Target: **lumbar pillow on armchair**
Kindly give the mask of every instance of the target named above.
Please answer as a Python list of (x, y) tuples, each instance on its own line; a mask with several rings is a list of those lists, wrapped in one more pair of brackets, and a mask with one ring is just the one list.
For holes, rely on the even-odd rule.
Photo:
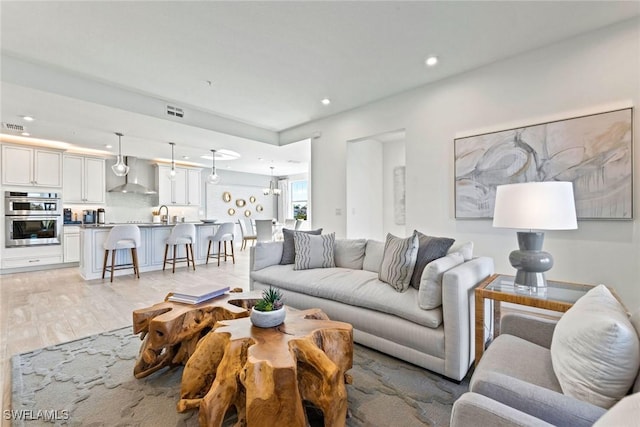
[(555, 327), (550, 350), (553, 368), (564, 394), (568, 395), (604, 408), (609, 408), (626, 395), (634, 382), (640, 366), (640, 344), (637, 332), (631, 323), (625, 309), (604, 285), (599, 285), (580, 298), (560, 319)]

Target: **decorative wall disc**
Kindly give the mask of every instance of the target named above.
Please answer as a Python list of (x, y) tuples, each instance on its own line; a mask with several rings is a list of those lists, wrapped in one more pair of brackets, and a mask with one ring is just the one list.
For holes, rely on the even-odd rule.
[(235, 215), (236, 212), (234, 208), (229, 208), (227, 212), (229, 213), (227, 214), (231, 216)]
[(262, 212), (264, 209), (262, 205), (260, 204), (259, 203), (256, 207), (256, 211), (258, 212)]
[(245, 210), (244, 214), (246, 218), (247, 217), (250, 217), (252, 214), (253, 213), (249, 210)]
[(250, 196), (249, 200), (251, 204), (252, 203), (255, 203), (256, 201), (256, 197), (254, 196)]
[(246, 201), (243, 199), (237, 199), (236, 202), (235, 201), (237, 207), (244, 207), (246, 205)]
[(227, 203), (228, 203), (232, 200), (232, 196), (230, 192), (224, 192), (222, 196), (223, 201)]

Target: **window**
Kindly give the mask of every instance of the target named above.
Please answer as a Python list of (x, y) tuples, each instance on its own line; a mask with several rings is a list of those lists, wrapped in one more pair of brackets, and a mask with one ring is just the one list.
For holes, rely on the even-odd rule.
[(307, 220), (308, 191), (307, 180), (301, 180), (299, 181), (293, 181), (290, 183), (291, 205), (291, 210), (293, 214), (293, 218), (296, 219)]

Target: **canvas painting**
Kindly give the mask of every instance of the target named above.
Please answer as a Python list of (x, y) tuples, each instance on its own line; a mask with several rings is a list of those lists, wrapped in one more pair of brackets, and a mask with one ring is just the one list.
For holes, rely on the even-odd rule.
[(455, 139), (455, 208), (456, 218), (492, 218), (496, 187), (503, 184), (548, 181), (571, 181), (573, 185), (578, 219), (632, 219), (633, 208), (632, 177), (632, 108), (613, 111), (462, 138)]

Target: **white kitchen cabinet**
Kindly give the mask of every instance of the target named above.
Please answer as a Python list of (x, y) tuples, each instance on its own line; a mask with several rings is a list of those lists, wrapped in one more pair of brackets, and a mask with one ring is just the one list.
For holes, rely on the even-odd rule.
[(75, 155), (64, 155), (63, 186), (63, 201), (66, 203), (84, 203), (101, 204), (105, 203), (105, 159)]
[(63, 233), (63, 262), (68, 263), (75, 262), (79, 262), (80, 256), (80, 226), (73, 226), (65, 225)]
[(2, 185), (13, 185), (56, 188), (62, 187), (62, 152), (53, 150), (34, 147), (7, 145), (2, 145)]
[(2, 265), (2, 269), (40, 267), (38, 266), (63, 263), (63, 257), (61, 245), (47, 245), (45, 246), (33, 246), (27, 247), (5, 248), (3, 252)]
[(170, 166), (162, 165), (157, 165), (156, 184), (158, 190), (159, 202), (160, 205), (175, 206), (198, 206), (200, 203), (200, 169), (177, 167), (175, 169), (176, 174), (174, 180), (169, 180), (168, 176), (171, 169)]

